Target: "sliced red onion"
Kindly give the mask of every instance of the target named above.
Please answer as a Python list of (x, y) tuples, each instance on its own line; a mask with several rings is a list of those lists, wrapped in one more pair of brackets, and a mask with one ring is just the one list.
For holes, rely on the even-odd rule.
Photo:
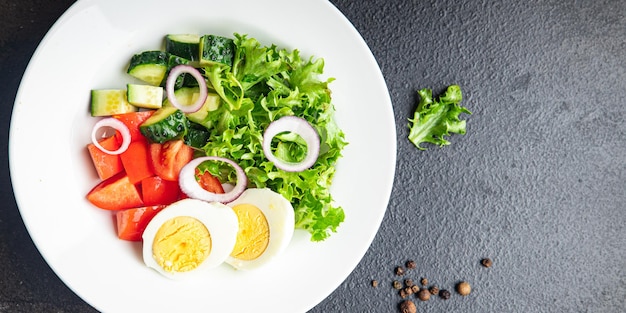
[[(179, 184), (181, 189), (188, 197), (211, 202), (229, 203), (239, 197), (247, 187), (247, 177), (243, 169), (238, 164), (231, 160), (226, 158), (211, 156), (207, 156), (194, 159), (184, 166), (180, 172), (179, 177)], [(227, 163), (235, 169), (237, 182), (235, 186), (232, 189), (225, 193), (221, 194), (210, 192), (201, 187), (197, 181), (195, 175), (195, 171), (198, 166), (205, 161), (219, 161)]]
[[(105, 153), (112, 155), (117, 155), (122, 153), (127, 150), (131, 142), (131, 136), (130, 131), (126, 125), (118, 119), (111, 117), (99, 120), (94, 126), (92, 132), (92, 143), (99, 149)], [(122, 139), (122, 143), (120, 147), (116, 150), (112, 151), (105, 148), (101, 146), (97, 137), (98, 132), (102, 127), (107, 127), (115, 129), (121, 135)]]
[[(198, 111), (204, 104), (207, 98), (208, 92), (205, 80), (201, 73), (194, 67), (187, 65), (178, 65), (171, 69), (166, 81), (166, 94), (169, 101), (172, 105), (185, 113), (192, 113)], [(182, 105), (175, 96), (174, 89), (177, 77), (185, 73), (192, 75), (197, 80), (199, 88), (199, 97), (195, 102), (189, 105)]]
[[(263, 150), (266, 157), (269, 161), (273, 162), (276, 167), (285, 171), (292, 172), (298, 172), (303, 171), (311, 167), (316, 161), (319, 155), (320, 143), (320, 139), (316, 130), (305, 119), (294, 116), (285, 116), (273, 122), (267, 127), (263, 136)], [(292, 132), (297, 134), (307, 143), (307, 152), (305, 157), (302, 161), (297, 163), (291, 162), (286, 162), (281, 160), (274, 155), (271, 150), (271, 142), (274, 137), (283, 132)]]

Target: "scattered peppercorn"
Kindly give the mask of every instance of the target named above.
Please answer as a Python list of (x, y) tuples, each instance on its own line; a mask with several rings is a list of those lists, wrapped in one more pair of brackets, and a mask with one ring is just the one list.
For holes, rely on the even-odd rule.
[(463, 281), (459, 283), (458, 283), (456, 287), (457, 292), (461, 295), (464, 296), (469, 295), (471, 291), (471, 287), (469, 283), (464, 281)]
[(399, 292), (400, 297), (403, 299), (405, 299), (408, 295), (405, 289), (401, 289)]
[[(418, 285), (412, 279), (407, 277), (402, 281), (401, 277), (393, 281), (392, 285), (394, 289), (398, 290), (398, 293), (403, 300), (399, 305), (400, 313), (416, 313), (416, 307), (414, 302), (406, 298), (409, 296), (415, 294), (417, 299), (421, 301), (428, 301), (431, 296), (439, 296), (442, 300), (447, 300), (451, 298), (451, 291), (444, 289), (440, 290), (438, 286), (434, 285), (428, 287), (429, 282), (427, 278), (425, 277), (420, 278)], [(405, 267), (401, 266), (397, 266), (393, 269), (396, 276), (402, 276), (406, 274), (408, 270), (415, 269), (417, 264), (412, 259), (405, 262)], [(471, 285), (465, 281), (461, 281), (456, 284), (455, 289), (457, 293), (463, 296), (468, 296), (471, 292)], [(492, 266), (494, 262), (489, 258), (484, 258), (479, 261), (481, 265), (488, 268)], [(371, 280), (371, 285), (374, 287), (378, 287), (379, 281), (375, 280)]]
[(451, 297), (451, 293), (447, 290), (444, 289), (439, 292), (439, 295), (442, 299), (447, 300)]
[(416, 262), (412, 260), (410, 260), (406, 262), (406, 267), (409, 269), (415, 269), (416, 267)]
[(398, 276), (400, 276), (404, 275), (405, 271), (404, 270), (401, 266), (397, 266), (395, 270), (395, 274)]
[(428, 301), (430, 298), (430, 292), (426, 289), (422, 289), (418, 292), (417, 297), (422, 301)]
[(410, 300), (406, 300), (402, 302), (401, 301), (399, 308), (401, 313), (416, 313), (416, 307), (414, 303)]

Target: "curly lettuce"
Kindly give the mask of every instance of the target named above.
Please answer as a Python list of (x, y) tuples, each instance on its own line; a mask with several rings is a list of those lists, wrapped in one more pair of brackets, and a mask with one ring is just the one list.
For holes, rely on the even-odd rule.
[(408, 136), (409, 140), (420, 150), (427, 150), (420, 144), (425, 143), (429, 143), (440, 146), (450, 145), (450, 142), (444, 137), (452, 134), (450, 133), (466, 134), (466, 121), (458, 119), (461, 113), (473, 114), (466, 108), (458, 104), (462, 101), (462, 93), (461, 88), (457, 85), (451, 85), (446, 90), (444, 94), (436, 99), (433, 97), (431, 89), (425, 88), (418, 91), (420, 98), (415, 111), (413, 119), (408, 119), (411, 123), (409, 124), (410, 132)]
[[(291, 51), (273, 46), (262, 46), (256, 39), (235, 33), (234, 43), (236, 49), (232, 66), (216, 63), (205, 66), (204, 71), (210, 86), (222, 99), (222, 105), (210, 113), (202, 123), (210, 131), (211, 139), (203, 148), (206, 155), (225, 157), (236, 161), (245, 170), (251, 187), (269, 188), (283, 195), (295, 208), (296, 228), (307, 230), (311, 235), (311, 241), (320, 241), (329, 237), (345, 219), (343, 208), (335, 205), (329, 191), (335, 171), (335, 165), (346, 143), (344, 134), (334, 121), (334, 109), (328, 84), (334, 79), (320, 80), (324, 65), (323, 59), (303, 59), (297, 49)], [(320, 154), (315, 164), (303, 172), (286, 172), (277, 168), (263, 156), (262, 138), (265, 128), (273, 121), (288, 115), (294, 115), (305, 119), (319, 132), (321, 143)], [(280, 136), (277, 153), (292, 157), (302, 155), (306, 148), (297, 136)], [(235, 172), (226, 167), (218, 169), (221, 174), (225, 174), (230, 182), (235, 182)]]

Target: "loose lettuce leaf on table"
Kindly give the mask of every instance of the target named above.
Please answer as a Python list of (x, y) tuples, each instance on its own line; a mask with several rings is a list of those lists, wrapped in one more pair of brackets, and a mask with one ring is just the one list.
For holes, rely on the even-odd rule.
[(431, 89), (425, 88), (418, 91), (420, 98), (413, 119), (408, 119), (413, 124), (409, 124), (410, 132), (408, 138), (419, 150), (427, 150), (420, 145), (425, 142), (434, 144), (440, 146), (448, 145), (451, 143), (443, 136), (448, 136), (452, 133), (462, 134), (466, 134), (466, 121), (458, 119), (461, 113), (473, 114), (466, 108), (459, 105), (462, 99), (462, 93), (461, 88), (457, 85), (452, 85), (447, 88), (444, 94), (437, 99), (433, 98)]

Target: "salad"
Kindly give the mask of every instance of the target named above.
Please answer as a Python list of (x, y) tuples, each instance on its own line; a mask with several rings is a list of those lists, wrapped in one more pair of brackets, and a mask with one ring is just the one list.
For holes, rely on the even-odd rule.
[(129, 240), (141, 240), (141, 233), (152, 218), (167, 206), (182, 199), (191, 198), (228, 203), (250, 188), (268, 189), (283, 196), (293, 207), (295, 228), (309, 231), (312, 241), (322, 241), (334, 233), (345, 218), (343, 208), (334, 204), (330, 189), (335, 170), (335, 165), (347, 143), (343, 133), (334, 120), (334, 110), (328, 85), (333, 79), (321, 80), (325, 61), (320, 58), (303, 58), (298, 50), (281, 49), (274, 45), (264, 46), (254, 38), (235, 33), (232, 38), (214, 35), (172, 34), (165, 36), (165, 49), (144, 51), (131, 56), (128, 69), (129, 79), (125, 89), (100, 89), (91, 91), (91, 115), (100, 119), (95, 125), (88, 149), (101, 182), (88, 193), (87, 199), (99, 208), (115, 211), (119, 238)]

